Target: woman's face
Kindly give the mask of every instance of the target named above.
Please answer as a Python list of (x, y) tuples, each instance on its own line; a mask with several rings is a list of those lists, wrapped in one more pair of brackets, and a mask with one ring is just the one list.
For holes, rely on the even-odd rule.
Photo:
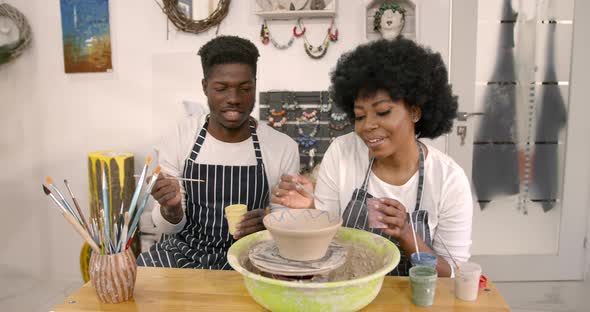
[(397, 152), (400, 147), (415, 139), (415, 130), (414, 119), (419, 117), (420, 112), (418, 108), (414, 109), (410, 109), (402, 100), (394, 102), (386, 90), (378, 90), (373, 96), (365, 97), (357, 97), (354, 104), (355, 124), (355, 131), (362, 139), (368, 147), (372, 155), (379, 159), (391, 156)]
[(397, 12), (398, 11), (394, 12), (393, 10), (389, 9), (384, 12), (381, 18), (381, 31), (398, 31), (398, 33), (402, 26), (402, 21), (403, 17), (401, 13)]

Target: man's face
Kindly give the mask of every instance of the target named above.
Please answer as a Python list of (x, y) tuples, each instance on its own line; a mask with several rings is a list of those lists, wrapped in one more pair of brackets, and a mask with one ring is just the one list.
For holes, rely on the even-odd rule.
[(254, 107), (256, 96), (256, 81), (251, 65), (236, 63), (214, 65), (210, 70), (208, 77), (202, 81), (203, 90), (208, 99), (208, 103), (210, 110), (210, 117), (215, 121), (227, 129), (239, 129), (247, 122)]

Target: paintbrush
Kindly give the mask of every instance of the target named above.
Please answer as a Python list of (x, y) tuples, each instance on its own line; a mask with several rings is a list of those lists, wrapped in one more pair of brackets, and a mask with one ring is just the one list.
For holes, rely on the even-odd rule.
[(446, 244), (438, 232), (437, 231), (436, 235), (439, 239), (443, 245), (447, 253), (453, 262), (458, 271), (459, 271), (459, 267), (457, 262), (453, 256), (450, 252)]
[(129, 212), (125, 212), (124, 219), (124, 223), (122, 231), (121, 239), (120, 239), (118, 248), (121, 248), (122, 243), (123, 244), (126, 246), (127, 244), (126, 239), (127, 241), (128, 229), (128, 225), (130, 221), (130, 217)]
[[(167, 179), (174, 179), (179, 181), (196, 182), (205, 182), (205, 180), (199, 179), (195, 179), (179, 177), (174, 176), (166, 174), (165, 177)], [(133, 176), (138, 177), (141, 175), (136, 174)]]
[(111, 227), (110, 226), (110, 217), (111, 215), (109, 209), (109, 199), (108, 188), (107, 186), (105, 169), (103, 166), (102, 175), (102, 186), (103, 208), (103, 215), (106, 233), (105, 241), (107, 245), (110, 240)]
[(46, 182), (57, 194), (60, 198), (63, 205), (69, 213), (73, 215), (79, 223), (83, 223), (82, 222), (75, 213), (74, 211), (69, 204), (65, 199), (63, 195), (59, 190), (53, 183), (53, 179), (49, 176), (46, 177)]
[[(133, 237), (136, 228), (140, 219), (142, 213), (149, 199), (150, 194), (153, 188), (160, 173), (161, 167), (157, 166), (151, 178), (150, 182), (146, 188), (146, 191), (143, 198), (138, 210), (136, 214), (133, 218), (133, 222), (129, 228), (129, 237)], [(130, 216), (131, 218), (131, 213)]]
[(412, 216), (410, 213), (409, 217), (410, 217), (409, 219), (413, 236), (415, 246), (416, 250), (417, 257), (420, 262), (420, 252), (418, 246), (415, 229), (413, 219), (412, 221)]
[(322, 204), (324, 204), (324, 202), (318, 198), (315, 194), (305, 188), (301, 183), (297, 182), (293, 182), (298, 190), (302, 190), (307, 194), (317, 201)]
[(130, 206), (128, 212), (129, 210), (130, 215), (132, 216), (138, 201), (140, 192), (143, 185), (148, 167), (151, 161), (151, 156), (148, 155), (140, 176), (139, 180), (137, 183), (132, 199)]
[(82, 227), (67, 210), (63, 206), (59, 204), (59, 202), (48, 188), (43, 184), (43, 190), (45, 194), (51, 197), (54, 202), (60, 209), (61, 213), (65, 218), (74, 228), (79, 234), (90, 246), (96, 253), (100, 253), (100, 250), (97, 245), (87, 232)]
[(83, 223), (82, 224), (87, 231), (90, 232), (90, 228), (88, 223), (87, 222), (85, 217), (82, 212), (76, 197), (75, 196), (72, 191), (67, 180), (65, 179), (64, 178), (64, 183), (73, 201), (77, 211)]

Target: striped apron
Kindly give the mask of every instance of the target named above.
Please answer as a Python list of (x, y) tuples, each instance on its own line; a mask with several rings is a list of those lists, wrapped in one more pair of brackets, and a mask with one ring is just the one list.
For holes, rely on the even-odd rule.
[(201, 130), (190, 155), (185, 162), (183, 178), (200, 179), (206, 181), (201, 183), (184, 181), (187, 223), (182, 231), (168, 239), (152, 246), (149, 251), (141, 254), (137, 261), (139, 265), (147, 266), (210, 269), (231, 269), (227, 261), (227, 251), (234, 241), (233, 237), (229, 233), (228, 223), (224, 216), (224, 207), (233, 204), (246, 204), (249, 210), (266, 207), (269, 202), (269, 187), (256, 130), (256, 121), (250, 120), (250, 128), (257, 164), (250, 166), (233, 166), (202, 164), (196, 162), (199, 152), (208, 132), (208, 118)]
[[(343, 214), (343, 218), (344, 226), (367, 231), (380, 235), (392, 241), (399, 247), (399, 243), (395, 239), (388, 235), (383, 233), (381, 229), (373, 229), (368, 227), (368, 220), (366, 199), (374, 197), (367, 192), (369, 177), (374, 159), (373, 157), (370, 162), (361, 188), (356, 188)], [(407, 217), (409, 222), (410, 216), (414, 224), (417, 236), (421, 236), (427, 245), (432, 249), (432, 243), (428, 221), (428, 211), (421, 209), (421, 204), (424, 182), (424, 154), (422, 146), (418, 142), (419, 150), (419, 177), (416, 204), (414, 211)], [(404, 255), (402, 251), (399, 265), (387, 275), (404, 276), (408, 276), (411, 265), (409, 260), (409, 256)]]

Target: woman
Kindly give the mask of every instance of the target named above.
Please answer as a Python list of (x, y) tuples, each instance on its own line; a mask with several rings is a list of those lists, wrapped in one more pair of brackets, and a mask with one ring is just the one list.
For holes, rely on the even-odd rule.
[[(470, 256), (472, 217), (472, 199), (469, 181), (460, 166), (445, 154), (419, 140), (421, 138), (435, 138), (451, 130), (457, 107), (457, 99), (452, 95), (445, 66), (439, 54), (419, 46), (410, 40), (399, 38), (395, 40), (381, 40), (360, 46), (340, 58), (335, 70), (331, 74), (331, 92), (337, 106), (354, 120), (355, 132), (336, 138), (324, 155), (314, 191), (319, 200), (315, 202), (292, 182), (297, 182), (309, 189), (314, 187), (309, 180), (301, 176), (283, 176), (279, 185), (273, 189), (272, 202), (294, 208), (314, 208), (342, 213), (344, 226), (373, 231), (391, 239), (401, 250), (403, 259), (391, 275), (408, 275), (410, 255), (416, 251), (416, 244), (420, 252), (437, 254), (439, 276), (453, 276), (453, 269), (449, 266), (450, 259), (442, 243), (446, 243), (455, 260), (466, 261)], [(385, 215), (379, 220), (388, 226), (382, 230), (370, 229), (367, 224), (367, 198), (379, 198), (377, 209)], [(416, 243), (409, 220), (410, 215), (415, 229)]]

